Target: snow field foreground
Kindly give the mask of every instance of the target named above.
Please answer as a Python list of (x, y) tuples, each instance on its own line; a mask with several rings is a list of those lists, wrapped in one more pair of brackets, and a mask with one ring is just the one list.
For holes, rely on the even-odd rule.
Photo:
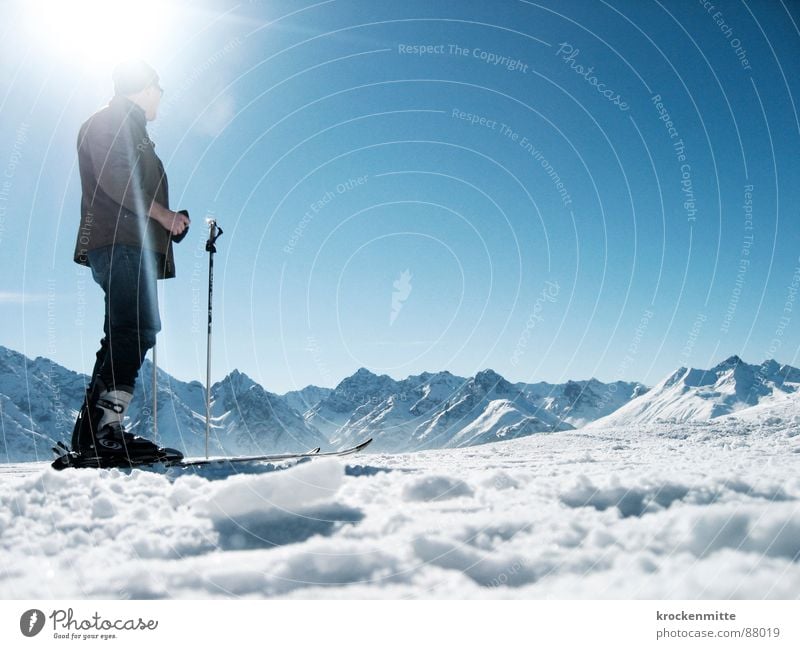
[(559, 432), (475, 447), (399, 455), (361, 455), (343, 460), (322, 458), (287, 468), (260, 465), (240, 474), (208, 467), (194, 471), (82, 470), (55, 472), (32, 463), (30, 475), (0, 470), (0, 598), (200, 598), (204, 597), (391, 598), (651, 598), (655, 599), (796, 598), (800, 595), (800, 483), (797, 427), (731, 422)]

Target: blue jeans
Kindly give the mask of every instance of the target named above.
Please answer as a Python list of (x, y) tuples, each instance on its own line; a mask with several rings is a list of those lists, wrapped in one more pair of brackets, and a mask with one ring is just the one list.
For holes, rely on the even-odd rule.
[(88, 259), (94, 280), (100, 285), (105, 294), (104, 338), (101, 340), (92, 377), (94, 383), (99, 376), (107, 390), (119, 389), (133, 393), (136, 379), (147, 351), (155, 345), (156, 337), (161, 328), (158, 305), (157, 282), (157, 255), (151, 251), (134, 246), (118, 244), (88, 251)]

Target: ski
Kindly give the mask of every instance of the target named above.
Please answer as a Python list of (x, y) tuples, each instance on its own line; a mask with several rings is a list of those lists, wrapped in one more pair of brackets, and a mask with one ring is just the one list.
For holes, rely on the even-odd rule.
[[(339, 451), (332, 451), (322, 452), (319, 447), (303, 453), (294, 453), (202, 458), (184, 458), (180, 452), (173, 449), (163, 449), (165, 455), (158, 457), (152, 457), (137, 459), (132, 459), (121, 457), (116, 460), (79, 455), (73, 452), (64, 452), (50, 465), (57, 470), (62, 470), (66, 468), (132, 468), (148, 466), (181, 467), (192, 467), (210, 465), (221, 465), (231, 463), (256, 462), (275, 462), (320, 457), (338, 457), (350, 455), (359, 452), (372, 442), (371, 438), (353, 447)], [(62, 452), (66, 447), (60, 444)], [(52, 448), (58, 453), (60, 449)]]
[(229, 462), (260, 461), (277, 461), (299, 459), (310, 457), (315, 457), (319, 455), (322, 448), (318, 447), (309, 451), (302, 453), (270, 454), (264, 455), (242, 456), (225, 457), (225, 456), (202, 458), (184, 458), (171, 461), (161, 462), (170, 466), (199, 466), (211, 464), (221, 464)]
[(357, 453), (364, 449), (372, 442), (372, 437), (355, 446), (339, 451), (334, 451), (320, 452), (319, 448), (311, 452), (294, 454), (261, 455), (206, 458), (186, 458), (172, 462), (161, 462), (169, 466), (187, 467), (196, 466), (200, 466), (212, 464), (220, 464), (263, 461), (268, 462), (308, 458), (329, 457), (342, 457)]

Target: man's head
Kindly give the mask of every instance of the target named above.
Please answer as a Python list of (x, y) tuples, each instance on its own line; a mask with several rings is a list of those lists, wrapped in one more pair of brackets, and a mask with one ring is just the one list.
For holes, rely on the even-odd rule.
[(156, 118), (161, 96), (163, 92), (159, 84), (159, 77), (155, 70), (142, 60), (130, 60), (118, 64), (115, 68), (112, 75), (116, 95), (125, 96), (138, 105), (144, 110), (148, 121), (152, 121)]

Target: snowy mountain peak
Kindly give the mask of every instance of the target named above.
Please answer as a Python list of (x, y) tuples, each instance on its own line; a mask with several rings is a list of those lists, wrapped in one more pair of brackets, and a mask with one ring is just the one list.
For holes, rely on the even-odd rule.
[(777, 363), (774, 359), (770, 359), (763, 362), (760, 367), (760, 373), (775, 375), (781, 372), (782, 367), (790, 368), (790, 366), (782, 366)]
[(339, 382), (337, 386), (308, 410), (305, 414), (306, 421), (320, 430), (325, 435), (329, 437), (358, 411), (370, 404), (375, 404), (382, 401), (392, 394), (398, 392), (399, 383), (387, 375), (377, 375), (363, 367), (358, 369), (355, 373)]
[(800, 372), (790, 367), (781, 367), (773, 360), (764, 361), (761, 365), (748, 364), (737, 355), (733, 355), (709, 369), (681, 368), (672, 373), (648, 392), (633, 399), (627, 404), (611, 414), (588, 424), (591, 428), (600, 427), (638, 425), (660, 421), (682, 422), (691, 421), (704, 421), (736, 412), (775, 400), (780, 400), (788, 393), (792, 393), (800, 389)]
[(236, 369), (235, 369), (217, 384), (212, 387), (212, 391), (219, 386), (220, 387), (227, 387), (236, 393), (240, 393), (250, 389), (258, 384), (246, 374)]
[(729, 357), (714, 367), (710, 371), (714, 372), (731, 368), (739, 365), (744, 363), (739, 356), (734, 354)]
[(342, 387), (351, 386), (367, 386), (393, 384), (395, 383), (394, 379), (385, 374), (377, 375), (363, 366), (351, 375), (343, 379), (337, 386), (337, 390)]
[(365, 394), (390, 390), (396, 385), (396, 381), (387, 375), (377, 375), (362, 366), (355, 373), (341, 381), (334, 390), (332, 397), (338, 399), (351, 403), (357, 403), (361, 401)]
[(501, 393), (505, 393), (513, 389), (512, 385), (496, 372), (490, 369), (480, 371), (476, 374), (473, 380), (474, 384), (482, 388), (485, 392), (494, 391)]
[(503, 377), (493, 370), (491, 369), (485, 369), (475, 374), (475, 380), (479, 382), (486, 382), (490, 381), (497, 382), (504, 380)]

